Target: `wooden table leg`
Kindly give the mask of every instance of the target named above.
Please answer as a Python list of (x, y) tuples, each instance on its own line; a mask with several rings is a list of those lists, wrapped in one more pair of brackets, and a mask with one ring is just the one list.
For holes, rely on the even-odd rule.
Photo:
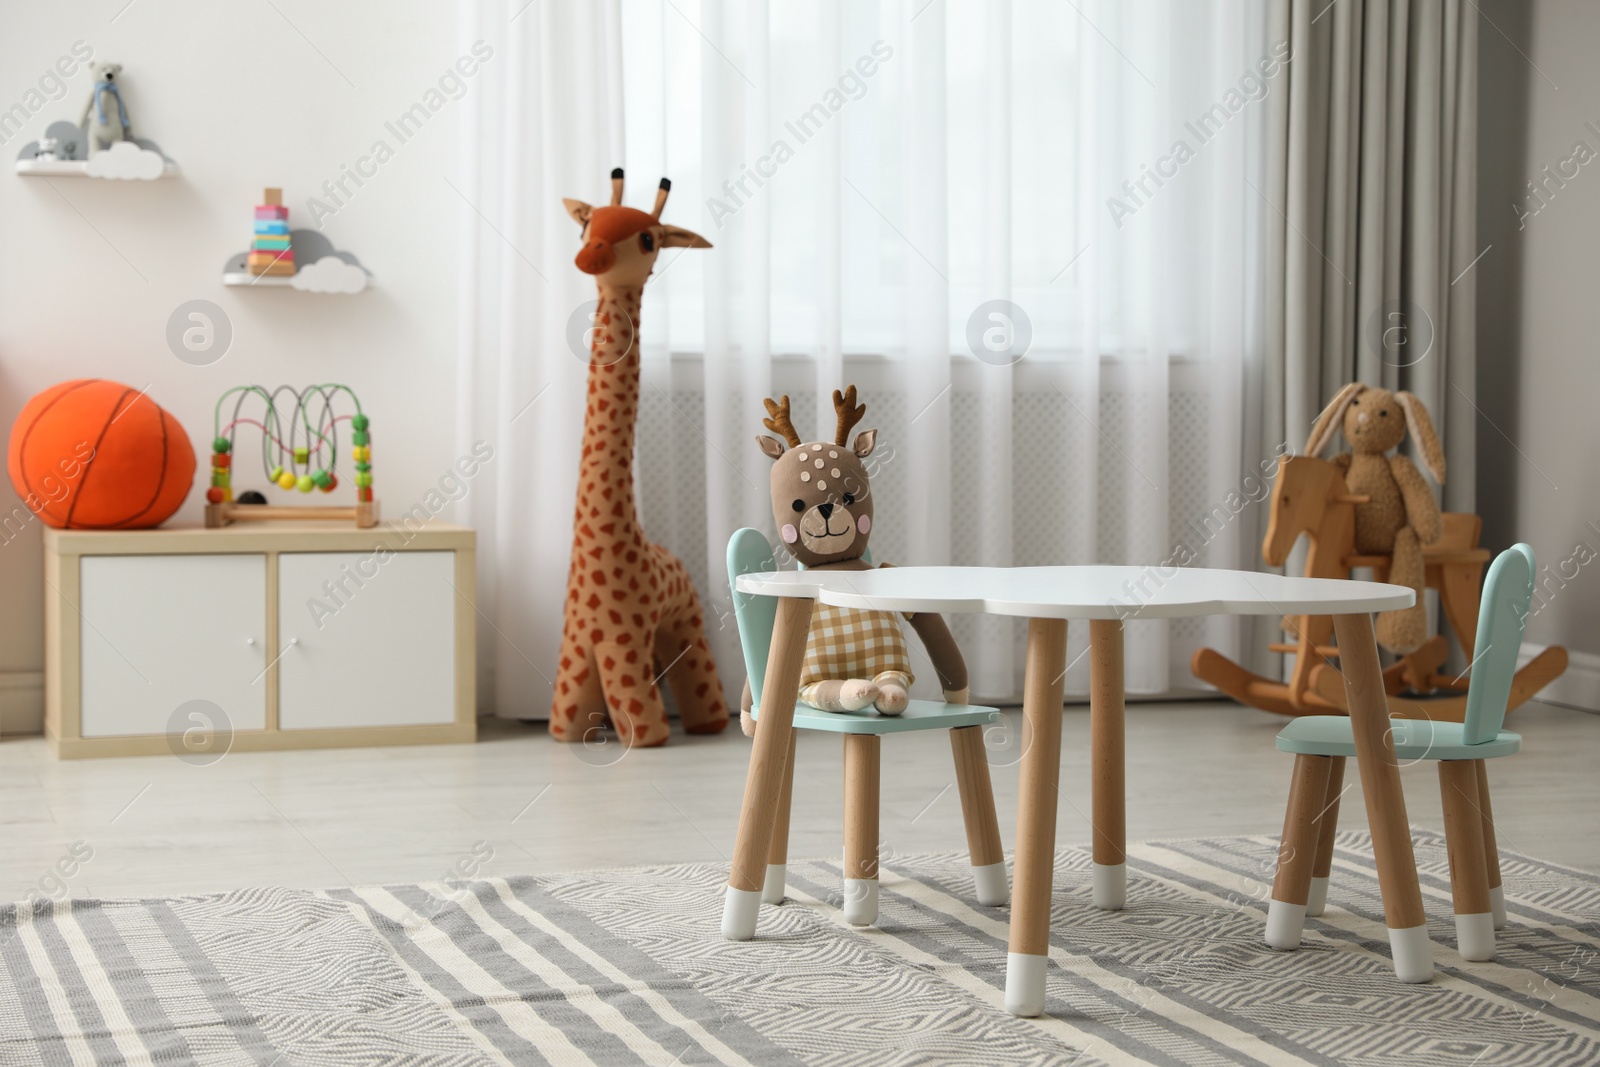
[(1403, 982), (1431, 981), (1433, 965), (1405, 803), (1389, 722), (1386, 698), (1370, 614), (1338, 615), (1334, 621), (1358, 764), (1362, 782), (1396, 975)]
[(781, 904), (786, 894), (786, 880), (787, 856), (798, 731), (791, 730), (789, 746), (768, 857), (762, 896), (762, 903)]
[(1032, 619), (1029, 625), (1023, 710), (1029, 735), (1021, 764), (1012, 913), (1010, 928), (1005, 1004), (1009, 1013), (1035, 1017), (1044, 1009), (1058, 792), (1067, 632), (1066, 620)]
[(768, 858), (793, 730), (793, 717), (813, 603), (810, 598), (779, 598), (755, 734), (724, 905), (722, 933), (725, 938), (743, 941), (754, 936)]
[(1090, 692), (1092, 784), (1093, 903), (1100, 909), (1121, 910), (1126, 901), (1125, 818), (1125, 724), (1123, 623), (1119, 620), (1094, 620), (1090, 622), (1091, 639)]

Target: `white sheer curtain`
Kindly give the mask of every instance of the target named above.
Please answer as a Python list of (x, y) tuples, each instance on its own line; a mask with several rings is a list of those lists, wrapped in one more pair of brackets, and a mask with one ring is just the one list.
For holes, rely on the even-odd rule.
[[(1272, 445), (1243, 439), (1241, 394), (1259, 362), (1259, 134), (1268, 95), (1285, 91), (1287, 79), (1258, 73), (1273, 44), (1243, 0), (1108, 2), (893, 0), (784, 4), (719, 0), (625, 0), (581, 15), (549, 1), (529, 10), (528, 42), (507, 64), (510, 91), (535, 94), (539, 123), (512, 119), (531, 105), (480, 92), (475, 101), (479, 136), (505, 137), (494, 151), (541, 162), (537, 181), (504, 170), (487, 183), (491, 217), (531, 220), (507, 237), (549, 277), (539, 281), (474, 211), (462, 212), (470, 253), (499, 250), (496, 270), (463, 279), (468, 313), (517, 320), (491, 339), (464, 326), (463, 381), (495, 404), (462, 409), (464, 443), (493, 431), (507, 446), (493, 500), (466, 499), (469, 519), (495, 523), (483, 551), (484, 585), (498, 590), (484, 638), (498, 713), (542, 718), (549, 698), (535, 675), (554, 659), (581, 406), (581, 368), (556, 338), (587, 287), (570, 262), (577, 240), (559, 211), (560, 195), (601, 196), (609, 165), (625, 165), (635, 202), (664, 173), (675, 183), (665, 216), (716, 245), (664, 256), (646, 293), (638, 495), (647, 532), (686, 560), (711, 608), (713, 640), (731, 694), (742, 676), (721, 559), (728, 534), (743, 524), (771, 530), (766, 460), (755, 446), (764, 396), (790, 392), (802, 434), (832, 432), (830, 390), (855, 381), (880, 436), (874, 557), (903, 564), (1189, 563), (1254, 565), (1257, 504), (1249, 484)], [(1229, 623), (1134, 624), (1127, 645), (1129, 691), (1154, 693), (1188, 685), (1187, 656), (1202, 642), (1237, 652)], [(976, 696), (1003, 701), (1021, 693), (1021, 629), (1009, 620), (958, 619)], [(615, 59), (623, 129), (615, 158), (604, 158), (616, 102), (599, 68)], [(548, 364), (550, 392), (514, 425), (505, 420)], [(547, 36), (562, 19), (582, 25), (578, 60)], [(1087, 661), (1070, 668), (1069, 691), (1087, 691)]]

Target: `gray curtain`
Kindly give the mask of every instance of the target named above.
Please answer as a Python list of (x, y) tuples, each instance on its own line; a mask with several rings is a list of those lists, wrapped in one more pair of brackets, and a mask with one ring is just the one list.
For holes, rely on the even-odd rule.
[(1261, 380), (1262, 447), (1268, 451), (1281, 441), (1302, 450), (1314, 417), (1342, 384), (1351, 381), (1414, 392), (1430, 410), (1444, 443), (1448, 467), (1442, 502), (1448, 511), (1473, 511), (1475, 471), (1474, 283), (1476, 190), (1477, 12), (1467, 0), (1271, 0), (1268, 39), (1292, 44), (1287, 92), (1270, 99), (1265, 137), (1263, 263), (1264, 330)]

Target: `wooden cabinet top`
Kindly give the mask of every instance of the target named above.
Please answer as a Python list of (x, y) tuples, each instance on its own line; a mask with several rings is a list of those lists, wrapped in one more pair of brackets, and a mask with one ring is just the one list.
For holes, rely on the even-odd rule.
[(44, 529), (45, 549), (58, 555), (131, 555), (189, 553), (367, 551), (386, 549), (390, 551), (469, 550), (475, 548), (475, 531), (467, 527), (436, 521), (423, 523), (403, 518), (363, 530), (349, 523), (303, 522), (241, 523), (213, 530), (200, 525), (176, 524), (156, 529), (107, 531)]

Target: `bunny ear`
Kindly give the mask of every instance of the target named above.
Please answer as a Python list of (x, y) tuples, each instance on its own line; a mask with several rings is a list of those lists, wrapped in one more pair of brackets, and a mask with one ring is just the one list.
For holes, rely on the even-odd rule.
[(1413, 394), (1403, 391), (1395, 394), (1404, 412), (1409, 433), (1420, 448), (1425, 463), (1439, 484), (1445, 484), (1446, 466), (1442, 447), (1427, 410), (1421, 401)]
[(1317, 456), (1326, 448), (1341, 427), (1344, 413), (1350, 404), (1366, 387), (1362, 383), (1355, 382), (1346, 384), (1317, 418), (1314, 423), (1307, 442), (1305, 453), (1311, 456)]

